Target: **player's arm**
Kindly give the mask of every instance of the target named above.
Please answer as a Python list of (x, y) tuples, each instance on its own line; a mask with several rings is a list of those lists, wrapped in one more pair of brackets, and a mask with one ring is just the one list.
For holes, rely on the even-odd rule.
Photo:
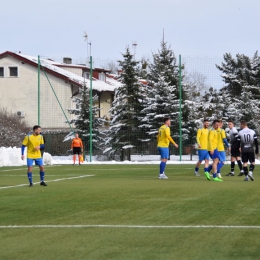
[(40, 144), (40, 149), (44, 149), (45, 145), (44, 143), (44, 139), (43, 136), (42, 136)]
[(212, 131), (209, 132), (208, 143), (209, 151), (212, 152), (213, 152), (213, 148), (212, 141), (214, 136), (214, 132)]
[(258, 146), (258, 142), (256, 134), (255, 133), (254, 138), (255, 148), (256, 146), (255, 150), (255, 154), (258, 154), (259, 151)]
[(201, 146), (200, 141), (200, 137), (202, 132), (201, 129), (198, 129), (196, 139), (199, 149)]
[(225, 133), (224, 129), (222, 129), (221, 134), (223, 141), (227, 149), (228, 147), (229, 149), (229, 144), (226, 137), (226, 133)]
[(74, 138), (71, 143), (71, 149), (73, 149), (74, 143)]
[(167, 139), (177, 148), (178, 148), (178, 146), (175, 142), (170, 135), (170, 129), (168, 128), (166, 128), (165, 133)]
[(28, 143), (28, 138), (30, 137), (26, 136), (23, 141), (22, 143), (21, 150), (21, 159), (23, 160), (24, 159), (24, 155), (25, 147), (26, 147)]
[(238, 143), (239, 150), (241, 153), (241, 137), (238, 132), (235, 136), (236, 139)]
[(227, 148), (229, 147), (228, 140), (227, 142), (226, 134), (224, 129), (221, 129), (221, 136), (224, 143)]
[(81, 152), (83, 152), (83, 143), (81, 139)]
[(159, 138), (160, 132), (159, 130), (158, 133), (156, 137), (157, 139), (157, 144), (159, 142)]

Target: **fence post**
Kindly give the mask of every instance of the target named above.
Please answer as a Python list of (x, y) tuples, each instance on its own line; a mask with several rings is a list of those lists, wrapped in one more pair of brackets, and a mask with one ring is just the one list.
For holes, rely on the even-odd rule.
[(92, 162), (92, 122), (93, 124), (92, 119), (93, 119), (92, 116), (92, 56), (90, 56), (90, 91), (89, 89), (90, 93), (90, 102), (89, 106), (90, 112), (89, 114), (90, 118), (90, 125), (89, 134), (90, 132), (89, 140), (90, 144), (89, 148), (90, 162)]
[(38, 125), (40, 125), (40, 55), (38, 55)]
[(179, 142), (180, 159), (180, 161), (182, 161), (182, 68), (181, 59), (181, 55), (179, 55), (179, 137), (180, 135)]

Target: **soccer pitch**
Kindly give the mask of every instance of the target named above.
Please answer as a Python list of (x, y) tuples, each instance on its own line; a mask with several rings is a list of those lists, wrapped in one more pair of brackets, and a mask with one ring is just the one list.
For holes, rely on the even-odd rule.
[[(194, 165), (174, 165), (168, 164), (166, 170), (168, 180), (158, 180), (158, 165), (117, 165), (45, 166), (47, 187), (40, 186), (38, 168), (33, 169), (34, 187), (28, 187), (26, 172), (26, 167), (1, 167), (0, 172), (0, 259), (7, 260), (12, 259), (56, 259), (157, 259), (191, 259), (195, 260), (210, 259), (255, 259), (260, 260), (260, 191), (259, 187), (260, 177), (260, 168), (257, 164), (254, 173), (255, 181), (244, 182), (242, 177), (224, 177), (224, 182), (207, 181), (204, 176), (198, 177), (193, 176)], [(222, 169), (222, 176), (229, 172), (230, 164)]]

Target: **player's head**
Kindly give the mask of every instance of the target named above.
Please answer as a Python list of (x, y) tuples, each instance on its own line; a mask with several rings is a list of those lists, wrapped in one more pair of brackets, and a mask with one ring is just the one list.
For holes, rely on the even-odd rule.
[(166, 117), (163, 119), (164, 124), (168, 126), (172, 125), (171, 124), (170, 118)]
[(37, 135), (39, 135), (41, 132), (41, 126), (37, 125), (33, 126), (33, 133)]
[(231, 130), (234, 126), (234, 121), (230, 119), (228, 122), (228, 126)]
[(215, 129), (217, 129), (219, 126), (219, 120), (215, 119), (212, 123), (212, 127)]
[(203, 127), (206, 128), (210, 127), (209, 126), (209, 120), (208, 119), (204, 119), (203, 123)]
[(242, 130), (244, 128), (247, 127), (247, 122), (245, 120), (241, 120), (240, 122), (240, 126)]
[(219, 127), (222, 128), (223, 124), (223, 122), (220, 118), (218, 121), (219, 121)]
[(78, 138), (79, 136), (77, 132), (75, 135), (75, 138)]

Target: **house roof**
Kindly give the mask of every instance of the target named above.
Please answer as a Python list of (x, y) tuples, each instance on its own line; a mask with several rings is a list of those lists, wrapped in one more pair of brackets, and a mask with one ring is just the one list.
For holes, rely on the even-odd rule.
[[(61, 64), (49, 59), (40, 59), (41, 66), (43, 67), (46, 72), (51, 74), (55, 76), (80, 87), (82, 87), (86, 82), (87, 86), (90, 86), (90, 80), (77, 75), (60, 67), (61, 66), (65, 67), (64, 66), (67, 64)], [(38, 68), (38, 57), (26, 55), (19, 53), (15, 53), (7, 51), (5, 52), (0, 54), (0, 59), (1, 59), (7, 56), (10, 56), (23, 62)], [(98, 91), (98, 92), (107, 91), (114, 91), (116, 87), (115, 85), (109, 84), (103, 81), (93, 78), (92, 83), (92, 89)], [(85, 67), (82, 65), (70, 65), (70, 67), (74, 67), (76, 66), (81, 68)]]

